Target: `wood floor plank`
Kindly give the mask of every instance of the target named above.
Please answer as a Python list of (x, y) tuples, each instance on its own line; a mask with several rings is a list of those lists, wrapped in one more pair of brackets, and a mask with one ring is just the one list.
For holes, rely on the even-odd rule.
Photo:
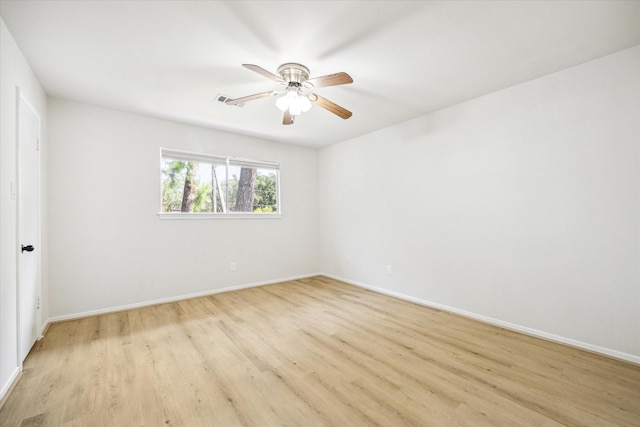
[(640, 426), (640, 366), (543, 340), (358, 288), (320, 276), (53, 324), (25, 361), (23, 375), (0, 411), (0, 426), (348, 426), (503, 426)]

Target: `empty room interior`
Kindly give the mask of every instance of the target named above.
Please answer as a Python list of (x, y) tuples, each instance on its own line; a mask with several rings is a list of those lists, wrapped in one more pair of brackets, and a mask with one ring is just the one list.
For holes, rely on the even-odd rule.
[(0, 426), (503, 426), (640, 426), (640, 1), (62, 1), (0, 0)]

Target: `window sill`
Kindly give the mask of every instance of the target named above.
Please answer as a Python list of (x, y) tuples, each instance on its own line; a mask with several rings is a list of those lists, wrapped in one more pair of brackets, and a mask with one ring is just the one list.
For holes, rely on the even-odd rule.
[(217, 220), (218, 219), (278, 219), (282, 218), (282, 214), (278, 213), (261, 213), (257, 214), (249, 213), (158, 213), (159, 218), (163, 220), (178, 220), (201, 219)]

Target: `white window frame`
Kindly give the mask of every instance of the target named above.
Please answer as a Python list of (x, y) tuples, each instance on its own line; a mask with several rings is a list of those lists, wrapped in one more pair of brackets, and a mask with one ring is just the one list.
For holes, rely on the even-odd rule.
[[(255, 219), (282, 218), (280, 190), (280, 164), (276, 162), (262, 161), (237, 157), (216, 155), (181, 150), (161, 147), (160, 149), (159, 170), (159, 211), (158, 215), (160, 219), (227, 219), (248, 218)], [(273, 213), (235, 212), (231, 211), (221, 212), (162, 212), (162, 163), (165, 158), (177, 160), (226, 164), (226, 172), (225, 181), (229, 179), (229, 166), (248, 166), (252, 167), (274, 169), (276, 172), (276, 189), (277, 211)]]

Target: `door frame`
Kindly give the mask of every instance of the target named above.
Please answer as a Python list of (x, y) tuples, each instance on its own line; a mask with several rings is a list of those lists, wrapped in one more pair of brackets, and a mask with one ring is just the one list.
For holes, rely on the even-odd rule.
[(41, 313), (42, 299), (42, 209), (41, 196), (42, 192), (41, 169), (41, 143), (42, 121), (41, 116), (37, 110), (24, 94), (20, 87), (16, 85), (16, 192), (17, 196), (16, 201), (16, 296), (17, 357), (20, 371), (22, 371), (24, 359), (22, 358), (21, 351), (22, 338), (21, 333), (21, 303), (20, 294), (22, 278), (20, 260), (22, 254), (20, 246), (22, 242), (20, 232), (22, 223), (21, 202), (21, 169), (22, 159), (20, 143), (21, 134), (20, 123), (22, 106), (26, 107), (36, 118), (38, 122), (38, 136), (36, 173), (37, 191), (37, 226), (36, 241), (32, 244), (36, 246), (37, 265), (36, 292), (38, 303), (35, 319), (38, 332), (37, 340), (41, 339), (42, 317)]

